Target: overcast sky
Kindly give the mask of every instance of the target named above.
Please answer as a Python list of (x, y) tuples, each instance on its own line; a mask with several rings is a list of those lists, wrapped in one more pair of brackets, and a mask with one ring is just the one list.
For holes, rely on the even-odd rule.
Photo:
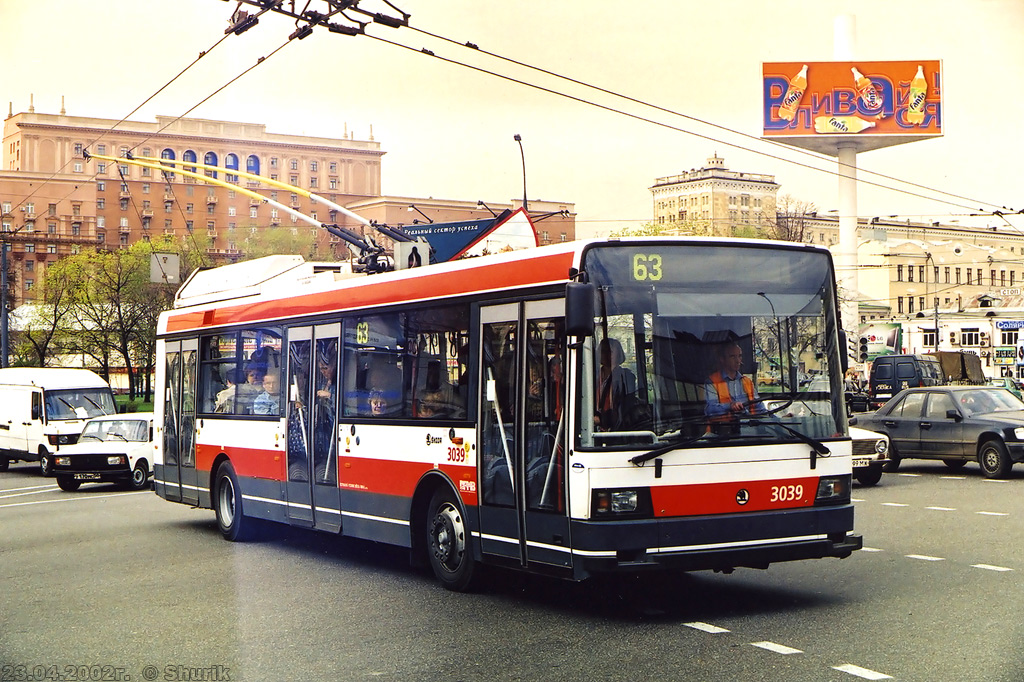
[[(1024, 234), (1024, 216), (970, 219), (967, 214), (1004, 205), (1014, 212), (1024, 209), (1024, 0), (860, 0), (854, 3), (750, 0), (620, 2), (567, 0), (393, 0), (419, 29), (566, 76), (757, 138), (761, 131), (761, 62), (832, 60), (834, 16), (848, 12), (856, 17), (856, 59), (873, 61), (942, 59), (944, 137), (860, 154), (858, 167), (962, 197), (939, 195), (862, 172), (861, 177), (886, 187), (860, 185), (858, 214), (1001, 226)], [(523, 135), (529, 198), (575, 202), (581, 234), (600, 234), (651, 220), (653, 180), (698, 167), (716, 152), (731, 170), (774, 175), (781, 192), (825, 210), (838, 207), (835, 165), (565, 82), (408, 29), (371, 26), (369, 34), (416, 48), (409, 51), (368, 37), (349, 37), (318, 30), (304, 40), (291, 43), (188, 115), (194, 117), (262, 123), (272, 132), (341, 137), (347, 128), (359, 140), (373, 135), (384, 151), (382, 192), (394, 195), (503, 202), (522, 196), (522, 165), (514, 134)], [(209, 50), (221, 37), (236, 3), (217, 0), (0, 0), (0, 103), (16, 112), (27, 110), (32, 92), (37, 113), (58, 113), (63, 95), (67, 114), (121, 119), (207, 49), (209, 54), (130, 118), (150, 122), (157, 115), (179, 116), (285, 42), (294, 25), (270, 13), (256, 27)], [(439, 55), (651, 119), (702, 137), (602, 109), (420, 54), (424, 46)], [(956, 205), (897, 192), (894, 187), (951, 201)], [(377, 0), (362, 0), (362, 7), (378, 11), (387, 8)], [(826, 170), (808, 169), (786, 159)]]

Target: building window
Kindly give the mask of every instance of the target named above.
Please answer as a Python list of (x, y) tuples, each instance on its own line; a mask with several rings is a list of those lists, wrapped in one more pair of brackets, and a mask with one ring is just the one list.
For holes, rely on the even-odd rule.
[(329, 181), (329, 189), (334, 190), (338, 189), (338, 183), (337, 178), (330, 178)]
[(83, 171), (83, 166), (82, 162), (75, 161), (73, 165), (73, 171), (76, 173), (82, 173)]
[(972, 285), (973, 283), (973, 271), (971, 268), (967, 268), (966, 270), (967, 282), (966, 280), (967, 285)]
[(297, 171), (299, 168), (299, 164), (297, 159), (291, 159), (289, 162), (289, 169), (293, 171)]
[(913, 314), (915, 311), (915, 301), (913, 296), (907, 296), (908, 308), (908, 314)]
[(103, 181), (98, 181), (97, 184), (97, 191), (105, 191), (105, 182)]
[(927, 348), (936, 348), (936, 339), (937, 335), (936, 331), (933, 327), (932, 329), (923, 329), (923, 345)]
[(982, 274), (983, 270), (979, 267), (977, 270), (977, 283), (979, 286), (982, 285)]
[(52, 254), (56, 254), (57, 252), (57, 248), (56, 244), (48, 244), (47, 247), (47, 253)]
[(976, 346), (980, 345), (980, 332), (978, 328), (963, 328), (961, 331), (961, 345), (966, 346)]
[(904, 298), (900, 295), (897, 299), (897, 314), (904, 314)]
[(258, 216), (258, 207), (254, 206), (250, 206), (250, 218), (257, 218)]
[(925, 266), (923, 265), (919, 265), (918, 267), (919, 281), (921, 282), (925, 282)]
[(237, 214), (237, 210), (235, 206), (229, 206), (228, 209), (228, 215), (231, 216), (236, 216)]
[[(897, 282), (903, 282), (903, 265), (898, 263), (897, 268)], [(824, 235), (822, 235), (822, 243), (824, 243)]]
[(273, 169), (279, 168), (278, 167), (278, 158), (276, 157), (271, 157), (269, 160), (269, 167)]
[(911, 265), (907, 267), (907, 281), (910, 282), (914, 282), (914, 267)]
[(74, 153), (73, 151), (75, 157), (82, 157), (83, 155), (84, 146), (83, 143), (75, 143), (74, 146)]
[(310, 172), (318, 172), (318, 162), (316, 161), (310, 161), (309, 168)]
[(318, 186), (318, 181), (317, 177), (311, 177), (309, 182), (309, 186), (312, 188), (317, 188)]
[(34, 253), (35, 251), (35, 244), (33, 243), (26, 243), (24, 249), (26, 253)]
[(1018, 330), (1001, 330), (1001, 345), (1009, 345), (1016, 346), (1018, 342)]
[(127, 210), (129, 206), (129, 203), (127, 198), (123, 198), (119, 200), (120, 208), (123, 211)]
[(150, 193), (151, 188), (150, 183), (143, 183), (142, 185), (142, 189), (143, 193), (147, 194)]
[(186, 203), (186, 213), (188, 214), (192, 214), (194, 209), (194, 204), (192, 203)]
[(961, 281), (961, 270), (958, 266), (956, 269), (955, 267), (955, 283), (960, 285)]

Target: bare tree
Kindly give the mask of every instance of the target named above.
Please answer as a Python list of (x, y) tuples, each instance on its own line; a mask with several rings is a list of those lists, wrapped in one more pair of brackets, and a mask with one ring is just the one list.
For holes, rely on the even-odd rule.
[(790, 195), (786, 194), (779, 197), (776, 206), (776, 216), (774, 221), (768, 221), (763, 228), (763, 234), (766, 238), (794, 242), (807, 242), (811, 233), (810, 221), (816, 216), (817, 207), (814, 203), (798, 200)]

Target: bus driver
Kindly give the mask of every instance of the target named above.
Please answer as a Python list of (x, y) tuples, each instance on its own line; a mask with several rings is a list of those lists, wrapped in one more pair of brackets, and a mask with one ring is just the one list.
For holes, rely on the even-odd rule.
[[(737, 341), (730, 341), (718, 348), (719, 370), (711, 374), (705, 385), (705, 415), (709, 418), (710, 426), (727, 424), (734, 421), (742, 413), (756, 414), (764, 413), (765, 409), (750, 377), (743, 375), (740, 371), (743, 361), (743, 350)], [(732, 424), (730, 430), (735, 430), (736, 425)]]

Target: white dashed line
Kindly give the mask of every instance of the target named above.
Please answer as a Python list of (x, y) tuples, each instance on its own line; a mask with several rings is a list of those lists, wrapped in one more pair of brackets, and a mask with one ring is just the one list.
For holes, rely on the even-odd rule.
[(991, 479), (985, 478), (987, 479), (983, 479), (983, 482), (1004, 484), (1008, 483), (1008, 481), (1003, 479)]
[(940, 561), (944, 561), (945, 559), (940, 557), (936, 557), (925, 555), (907, 554), (909, 555), (904, 555), (908, 558), (920, 560), (925, 561), (930, 561), (935, 562)]
[(944, 511), (957, 511), (955, 510), (957, 509), (953, 508), (934, 506), (930, 506), (925, 508), (929, 510)]
[(754, 642), (750, 644), (753, 646), (758, 647), (766, 650), (785, 655), (801, 654), (804, 651), (768, 641), (764, 641), (760, 642)]
[(853, 675), (865, 679), (874, 680), (893, 679), (891, 676), (851, 664), (845, 664), (840, 666), (833, 666), (833, 669)]
[(856, 503), (857, 502), (863, 502), (866, 500), (859, 498), (851, 498), (851, 501)]
[(975, 564), (971, 567), (987, 570), (999, 572), (1009, 572), (1014, 570), (1010, 568), (997, 566), (985, 564)]
[(862, 547), (860, 551), (872, 553), (873, 552), (880, 552), (884, 551), (884, 550), (877, 548), (870, 547), (864, 546), (866, 547)]
[(684, 623), (685, 626), (708, 633), (715, 634), (731, 632), (727, 629), (701, 622), (692, 622), (688, 623)]
[(946, 480), (965, 480), (968, 478), (965, 476), (942, 476), (939, 478)]
[(980, 511), (975, 513), (979, 515), (996, 516), (1009, 516), (1009, 513), (996, 512), (984, 511)]
[(888, 502), (884, 502), (883, 501), (882, 506), (899, 507), (909, 507), (909, 505), (908, 504), (898, 503)]
[(897, 475), (905, 477), (919, 477), (923, 476), (921, 474), (911, 473), (902, 473)]

